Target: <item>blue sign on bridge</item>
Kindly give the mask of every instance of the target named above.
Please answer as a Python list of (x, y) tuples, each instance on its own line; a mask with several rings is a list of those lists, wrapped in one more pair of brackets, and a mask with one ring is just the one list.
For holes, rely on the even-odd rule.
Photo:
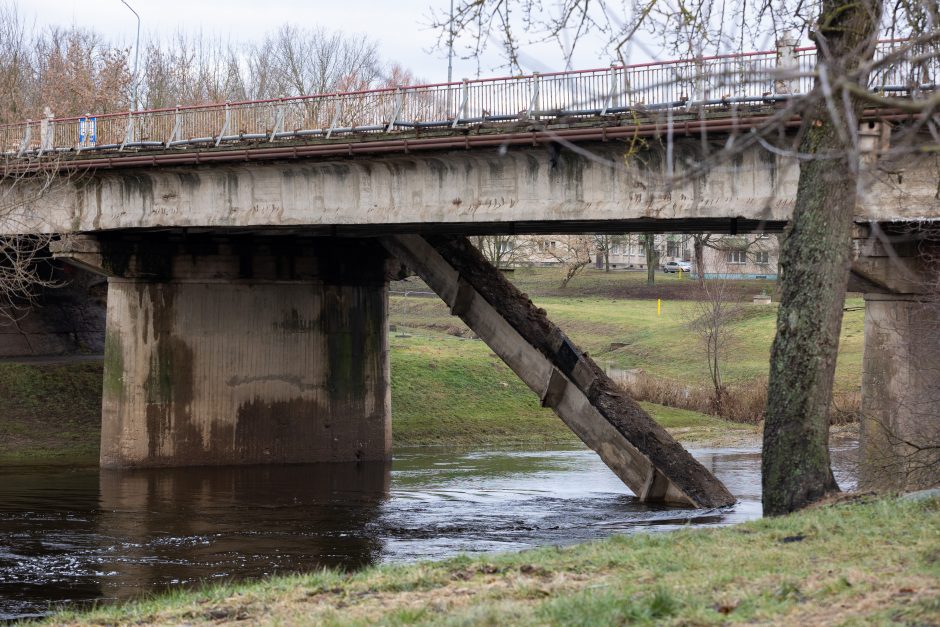
[(92, 147), (96, 145), (96, 117), (82, 117), (79, 121), (79, 147)]

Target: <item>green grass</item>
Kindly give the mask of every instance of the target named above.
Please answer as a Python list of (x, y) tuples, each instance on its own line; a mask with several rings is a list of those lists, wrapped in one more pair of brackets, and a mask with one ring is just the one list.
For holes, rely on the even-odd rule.
[(91, 463), (97, 461), (100, 431), (101, 391), (101, 365), (93, 362), (79, 362), (70, 364), (54, 365), (0, 364), (0, 463)]
[[(600, 363), (622, 368), (640, 368), (651, 375), (697, 385), (708, 385), (709, 377), (702, 340), (689, 327), (689, 322), (699, 314), (696, 303), (689, 301), (664, 301), (658, 314), (656, 300), (631, 300), (582, 296), (573, 297), (533, 296), (534, 301), (582, 348)], [(727, 328), (731, 342), (722, 366), (726, 383), (742, 383), (768, 375), (770, 349), (775, 332), (777, 305), (742, 304), (743, 312)], [(445, 305), (439, 299), (393, 296), (390, 305), (392, 322), (404, 328), (434, 336), (449, 332), (471, 335), (461, 321), (449, 315)], [(836, 389), (841, 392), (858, 391), (860, 387), (863, 344), (864, 310), (850, 310), (844, 315), (836, 377)], [(863, 305), (862, 299), (850, 298), (845, 305), (854, 309)], [(615, 343), (624, 346), (612, 348)]]
[[(450, 336), (398, 338), (391, 338), (393, 437), (394, 446), (440, 445), (465, 448), (483, 446), (536, 446), (577, 442), (576, 437), (551, 411), (540, 407), (538, 399), (481, 341), (460, 341)], [(45, 463), (92, 463), (97, 461), (100, 433), (102, 363), (90, 362), (56, 365), (0, 364), (0, 464)], [(644, 403), (647, 410), (682, 440), (719, 442), (728, 435), (754, 436), (756, 430), (701, 414)]]
[(332, 571), (267, 579), (258, 582), (217, 585), (196, 591), (181, 591), (129, 604), (103, 607), (87, 613), (60, 613), (47, 621), (56, 624), (200, 624), (241, 621), (253, 624), (394, 625), (414, 624), (443, 625), (596, 625), (619, 624), (705, 625), (733, 623), (814, 624), (936, 624), (940, 610), (940, 500), (912, 501), (884, 498), (815, 508), (787, 517), (758, 520), (732, 527), (622, 536), (576, 546), (470, 558), (462, 556), (441, 562), (374, 567), (351, 575)]

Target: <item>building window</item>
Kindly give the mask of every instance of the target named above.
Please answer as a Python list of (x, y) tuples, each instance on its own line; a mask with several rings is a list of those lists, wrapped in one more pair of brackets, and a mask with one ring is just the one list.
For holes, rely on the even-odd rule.
[(666, 257), (679, 257), (679, 242), (675, 241), (668, 241), (667, 244)]
[(755, 253), (755, 259), (756, 263), (761, 264), (769, 264), (769, 251), (759, 251)]
[(552, 250), (555, 250), (557, 242), (555, 241), (551, 241), (547, 244), (549, 244), (549, 248)]
[(736, 264), (743, 264), (747, 262), (746, 250), (731, 250), (728, 257), (729, 263)]

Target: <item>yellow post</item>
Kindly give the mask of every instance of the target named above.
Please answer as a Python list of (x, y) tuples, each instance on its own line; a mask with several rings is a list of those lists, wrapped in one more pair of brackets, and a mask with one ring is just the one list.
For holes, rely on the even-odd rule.
[(660, 316), (661, 316), (661, 299), (657, 299), (657, 315)]

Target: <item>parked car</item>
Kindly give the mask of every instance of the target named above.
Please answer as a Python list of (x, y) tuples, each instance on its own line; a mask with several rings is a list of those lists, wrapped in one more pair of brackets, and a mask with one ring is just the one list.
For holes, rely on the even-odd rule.
[(685, 261), (669, 261), (662, 266), (663, 272), (670, 273), (675, 273), (680, 272), (690, 273), (692, 268), (691, 266), (691, 262)]

